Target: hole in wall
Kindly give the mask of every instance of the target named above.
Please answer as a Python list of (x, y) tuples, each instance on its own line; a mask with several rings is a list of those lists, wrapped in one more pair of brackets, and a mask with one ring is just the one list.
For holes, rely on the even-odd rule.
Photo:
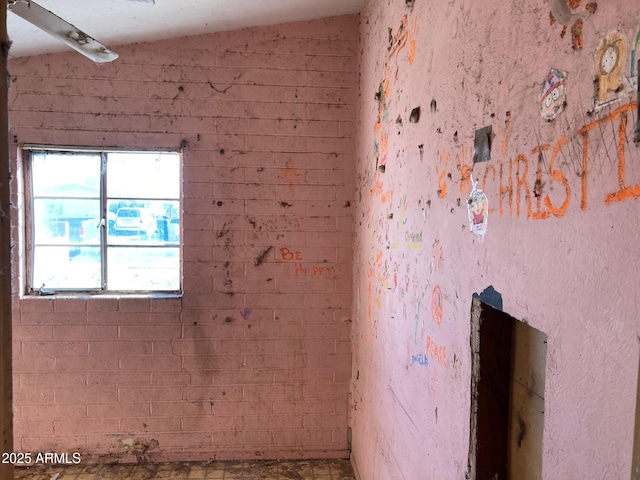
[(529, 480), (541, 478), (542, 466), (542, 440), (544, 421), (544, 400), (547, 336), (542, 332), (481, 301), (478, 297), (473, 299), (471, 317), (472, 380), (471, 391), (471, 433), (469, 459), (470, 478), (478, 480), (510, 479)]

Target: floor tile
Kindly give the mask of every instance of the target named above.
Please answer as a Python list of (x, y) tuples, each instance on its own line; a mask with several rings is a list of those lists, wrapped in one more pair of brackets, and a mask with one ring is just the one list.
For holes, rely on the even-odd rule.
[(150, 464), (127, 464), (54, 466), (50, 465), (16, 469), (15, 480), (76, 480), (355, 480), (349, 460), (288, 460), (284, 461), (267, 460), (263, 461), (225, 461), (185, 462)]

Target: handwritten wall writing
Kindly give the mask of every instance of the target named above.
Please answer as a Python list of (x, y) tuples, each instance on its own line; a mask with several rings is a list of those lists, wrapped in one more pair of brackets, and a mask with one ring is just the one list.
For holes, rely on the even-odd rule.
[(409, 248), (421, 248), (422, 246), (422, 232), (405, 232), (405, 240)]
[(443, 310), (443, 301), (441, 288), (438, 284), (434, 288), (432, 295), (432, 317), (434, 322), (438, 325), (442, 324)]
[(295, 268), (295, 275), (298, 276), (321, 277), (334, 278), (334, 280), (337, 276), (337, 271), (335, 266), (325, 265), (320, 264), (312, 265), (314, 264), (309, 265), (302, 263), (297, 262), (294, 264)]
[(439, 345), (435, 343), (433, 339), (429, 336), (427, 336), (426, 343), (426, 348), (427, 356), (432, 359), (435, 360), (446, 368), (447, 367), (446, 358), (446, 346)]
[(337, 270), (335, 266), (323, 263), (310, 263), (312, 264), (303, 263), (303, 256), (301, 251), (293, 250), (288, 247), (280, 247), (280, 257), (282, 261), (290, 263), (294, 265), (294, 270), (295, 276), (321, 277), (337, 279)]
[(375, 97), (378, 104), (378, 114), (376, 122), (374, 125), (374, 131), (376, 136), (374, 142), (374, 157), (376, 160), (376, 168), (385, 165), (387, 160), (389, 137), (387, 122), (388, 118), (388, 103), (389, 93), (393, 85), (399, 78), (399, 65), (398, 60), (402, 51), (406, 51), (409, 65), (414, 62), (416, 50), (416, 42), (414, 37), (417, 33), (417, 22), (414, 18), (410, 23), (408, 15), (404, 15), (400, 25), (395, 33), (390, 31), (388, 54), (384, 67), (384, 77), (378, 88)]
[(294, 168), (292, 158), (287, 160), (285, 168), (281, 169), (281, 173), (280, 173), (279, 177), (288, 184), (289, 190), (293, 190), (293, 184), (299, 184), (301, 175), (296, 168)]
[(419, 365), (427, 367), (429, 363), (428, 358), (426, 355), (420, 353), (416, 355), (412, 355), (412, 364), (419, 364)]
[[(640, 198), (640, 183), (631, 183), (627, 177), (627, 155), (631, 151), (627, 136), (632, 123), (628, 117), (637, 109), (637, 102), (633, 101), (614, 109), (607, 115), (578, 128), (573, 135), (565, 134), (553, 143), (544, 143), (533, 147), (529, 154), (521, 153), (512, 158), (496, 163), (483, 165), (478, 176), (482, 190), (489, 195), (497, 193), (498, 199), (491, 204), (496, 204), (499, 216), (524, 217), (531, 219), (545, 219), (565, 216), (569, 208), (577, 183), (580, 190), (574, 193), (580, 198), (579, 209), (586, 211), (590, 201), (589, 184), (596, 161), (594, 154), (601, 156), (608, 154), (609, 148), (597, 148), (598, 142), (610, 141), (616, 146), (610, 151), (616, 156), (608, 160), (617, 163), (617, 179), (607, 178), (608, 170), (603, 170), (604, 180), (614, 181), (618, 188), (604, 193), (600, 198), (605, 205)], [(442, 170), (438, 178), (438, 196), (444, 198), (447, 193), (447, 184), (455, 181), (446, 170)], [(447, 166), (450, 154), (444, 150), (439, 153)], [(471, 160), (460, 154), (456, 159), (468, 165)], [(461, 174), (459, 182), (462, 186), (466, 181)]]
[(281, 259), (284, 261), (299, 261), (303, 259), (300, 251), (293, 251), (291, 250), (287, 247), (284, 247), (280, 248)]
[(262, 231), (279, 231), (283, 230), (288, 231), (300, 231), (302, 226), (300, 217), (283, 215), (281, 216), (247, 216), (246, 219), (255, 230)]

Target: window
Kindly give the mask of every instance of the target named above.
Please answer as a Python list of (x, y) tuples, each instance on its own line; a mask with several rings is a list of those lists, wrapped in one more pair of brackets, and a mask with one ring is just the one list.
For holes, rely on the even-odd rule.
[(181, 287), (180, 210), (180, 155), (176, 152), (67, 150), (31, 147), (27, 150), (30, 202), (27, 236), (29, 257), (28, 274), (28, 291), (43, 294), (65, 291), (94, 292), (179, 292)]

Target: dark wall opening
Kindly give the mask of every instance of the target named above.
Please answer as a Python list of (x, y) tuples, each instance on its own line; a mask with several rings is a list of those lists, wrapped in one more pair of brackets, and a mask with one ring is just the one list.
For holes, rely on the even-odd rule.
[(531, 480), (541, 478), (542, 456), (542, 439), (544, 420), (544, 387), (547, 339), (544, 333), (475, 298), (473, 302), (471, 339), (472, 353), (472, 410), (469, 467), (473, 478), (477, 480)]
[(631, 480), (640, 480), (640, 363), (639, 365), (638, 384), (637, 388), (636, 405), (635, 425), (634, 434), (634, 442), (632, 462), (632, 471)]

